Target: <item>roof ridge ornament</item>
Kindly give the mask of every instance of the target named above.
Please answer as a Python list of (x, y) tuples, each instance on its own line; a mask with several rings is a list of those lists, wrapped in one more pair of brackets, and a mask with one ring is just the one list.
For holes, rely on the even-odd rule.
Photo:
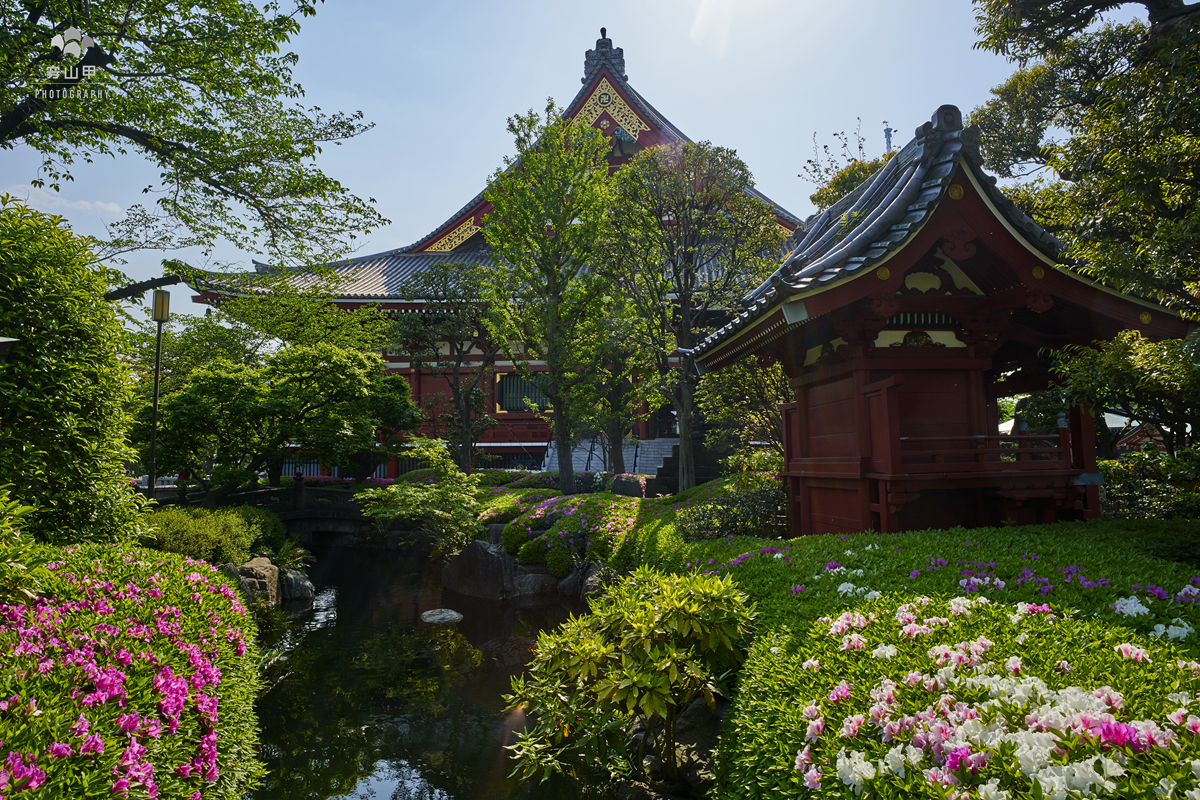
[(623, 48), (613, 48), (611, 39), (606, 36), (606, 29), (602, 27), (600, 31), (601, 38), (597, 40), (595, 49), (586, 51), (585, 56), (585, 72), (580, 84), (588, 84), (602, 68), (607, 67), (611, 73), (623, 80), (628, 80), (625, 70)]

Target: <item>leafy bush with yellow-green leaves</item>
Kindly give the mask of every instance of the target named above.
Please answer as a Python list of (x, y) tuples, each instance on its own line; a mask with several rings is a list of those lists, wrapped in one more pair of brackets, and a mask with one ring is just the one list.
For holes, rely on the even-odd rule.
[[(754, 618), (754, 607), (732, 581), (714, 576), (662, 574), (644, 567), (591, 603), (591, 613), (539, 634), (536, 652), (528, 677), (515, 676), (507, 702), (531, 715), (533, 721), (513, 747), (520, 773), (527, 777), (566, 773), (582, 777), (598, 770), (612, 777), (627, 775), (644, 780), (644, 755), (657, 754), (668, 776), (679, 781), (675, 750), (675, 721), (694, 699), (729, 693), (731, 676), (742, 661)], [(642, 732), (635, 752), (627, 746), (637, 730)]]

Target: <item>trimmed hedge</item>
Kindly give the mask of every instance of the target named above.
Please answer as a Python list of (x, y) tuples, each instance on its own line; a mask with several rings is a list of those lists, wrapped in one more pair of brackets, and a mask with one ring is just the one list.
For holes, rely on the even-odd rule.
[(109, 798), (116, 796), (240, 800), (263, 772), (257, 757), (258, 732), (253, 707), (259, 687), (254, 624), (235, 591), (210, 564), (130, 547), (89, 546), (64, 549), (39, 547), (50, 573), (43, 586), (44, 596), (27, 605), (0, 605), (0, 723), (0, 739), (8, 780), (4, 795), (37, 798)]
[(247, 505), (240, 505), (225, 509), (236, 514), (255, 531), (255, 537), (250, 546), (250, 553), (255, 554), (269, 550), (273, 553), (278, 553), (280, 549), (288, 539), (284, 525), (278, 514), (271, 510)]
[(260, 527), (248, 523), (244, 515), (233, 509), (212, 510), (169, 507), (147, 514), (149, 530), (144, 543), (159, 550), (183, 555), (209, 562), (241, 564), (249, 560), (252, 546), (263, 535)]

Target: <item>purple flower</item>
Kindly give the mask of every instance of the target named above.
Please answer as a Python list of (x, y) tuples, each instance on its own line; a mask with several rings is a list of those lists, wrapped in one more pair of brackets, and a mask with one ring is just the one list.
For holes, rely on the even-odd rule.
[(842, 565), (839, 562), (831, 561), (824, 565), (823, 569), (829, 571), (840, 569)]
[(80, 746), (78, 751), (80, 755), (92, 753), (102, 753), (104, 749), (104, 743), (99, 736), (93, 734), (86, 737)]
[(90, 726), (89, 722), (82, 713), (81, 713), (75, 723), (71, 726), (70, 731), (73, 736), (78, 737), (83, 737), (87, 732)]
[(920, 576), (921, 572), (915, 569), (909, 573), (909, 577), (911, 578), (915, 578)]
[(50, 758), (68, 757), (73, 755), (74, 751), (69, 744), (54, 742), (47, 748), (47, 753)]

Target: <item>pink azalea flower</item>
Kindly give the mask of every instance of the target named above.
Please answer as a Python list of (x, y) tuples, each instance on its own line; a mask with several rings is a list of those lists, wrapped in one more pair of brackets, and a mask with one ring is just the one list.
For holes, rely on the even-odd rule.
[(834, 702), (849, 698), (850, 696), (850, 686), (843, 680), (831, 692), (828, 697), (829, 700)]
[(795, 761), (795, 769), (799, 771), (804, 769), (805, 766), (812, 763), (813, 758), (810, 745), (806, 745), (803, 749), (797, 751), (797, 755)]
[(816, 741), (823, 732), (825, 727), (823, 718), (818, 718), (808, 724), (805, 739), (805, 741)]
[(804, 776), (804, 784), (806, 788), (814, 790), (819, 790), (822, 777), (820, 769), (814, 766), (807, 771)]

